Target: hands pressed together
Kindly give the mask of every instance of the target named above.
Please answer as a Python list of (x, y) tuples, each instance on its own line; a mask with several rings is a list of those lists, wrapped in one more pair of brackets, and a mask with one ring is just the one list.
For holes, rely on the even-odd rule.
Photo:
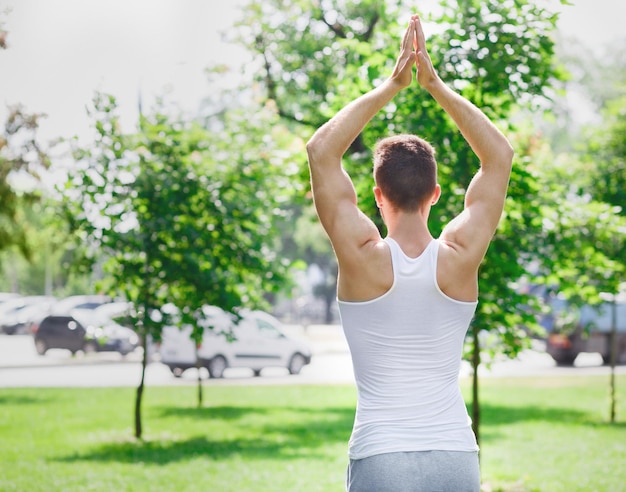
[(412, 15), (402, 41), (400, 54), (390, 79), (397, 81), (403, 87), (407, 87), (411, 84), (413, 76), (412, 68), (415, 63), (417, 69), (417, 81), (423, 88), (428, 88), (430, 84), (436, 81), (438, 77), (426, 48), (424, 32), (418, 15)]

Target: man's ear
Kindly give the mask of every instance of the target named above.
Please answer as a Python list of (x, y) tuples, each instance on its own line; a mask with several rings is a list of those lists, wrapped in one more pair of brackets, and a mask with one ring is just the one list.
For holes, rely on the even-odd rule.
[(435, 190), (431, 201), (431, 205), (435, 205), (438, 201), (441, 195), (441, 186), (438, 184), (436, 184)]
[(383, 201), (381, 189), (377, 186), (374, 186), (373, 190), (374, 192), (376, 203), (379, 210), (382, 206)]

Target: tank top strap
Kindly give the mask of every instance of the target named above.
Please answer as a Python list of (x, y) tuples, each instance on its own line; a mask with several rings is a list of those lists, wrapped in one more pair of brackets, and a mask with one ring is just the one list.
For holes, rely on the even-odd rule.
[(432, 259), (437, 257), (438, 251), (438, 247), (439, 243), (437, 239), (432, 239), (421, 254), (416, 257), (411, 257), (407, 255), (402, 249), (398, 243), (391, 237), (388, 236), (383, 239), (389, 246), (393, 258), (404, 259), (410, 262), (414, 262), (427, 257)]
[(405, 254), (398, 243), (392, 238), (386, 236), (385, 241), (389, 246), (394, 274), (395, 279), (400, 275), (404, 277), (413, 275), (417, 272), (421, 272), (422, 276), (427, 271), (435, 272), (438, 252), (438, 241), (433, 239), (419, 256), (413, 258)]

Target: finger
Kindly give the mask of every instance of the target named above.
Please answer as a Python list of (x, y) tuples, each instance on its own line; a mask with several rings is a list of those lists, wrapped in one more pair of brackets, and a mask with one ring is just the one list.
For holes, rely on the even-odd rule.
[(415, 22), (416, 28), (416, 34), (418, 48), (422, 50), (426, 50), (425, 38), (420, 18), (418, 17)]
[(411, 44), (411, 40), (413, 31), (412, 22), (409, 22), (409, 24), (405, 32), (402, 43), (402, 49), (404, 50), (409, 49), (410, 51)]

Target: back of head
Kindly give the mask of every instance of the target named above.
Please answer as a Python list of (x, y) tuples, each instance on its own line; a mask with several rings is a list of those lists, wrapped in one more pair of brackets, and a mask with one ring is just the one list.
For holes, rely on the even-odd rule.
[(393, 206), (402, 211), (413, 212), (417, 210), (432, 198), (437, 182), (437, 167), (434, 148), (426, 141), (414, 135), (401, 134), (385, 138), (377, 142), (374, 151), (374, 176), (375, 182), (385, 197)]

